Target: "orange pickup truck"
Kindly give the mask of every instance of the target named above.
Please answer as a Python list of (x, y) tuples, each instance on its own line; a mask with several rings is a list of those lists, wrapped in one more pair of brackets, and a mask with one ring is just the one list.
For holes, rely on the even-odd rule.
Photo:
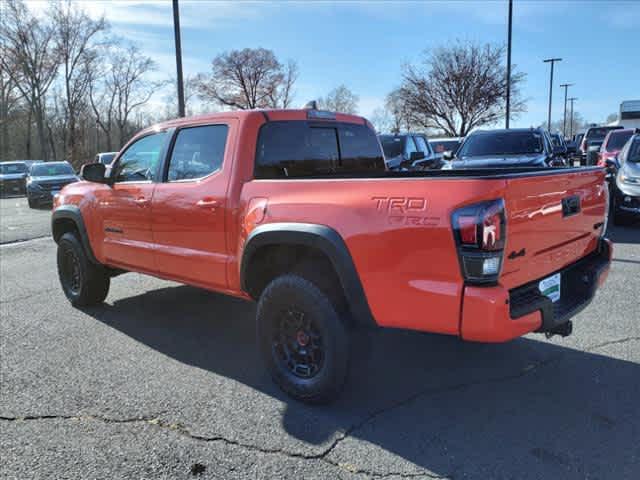
[(83, 181), (66, 186), (55, 198), (51, 229), (58, 246), (58, 271), (64, 293), (76, 307), (101, 303), (107, 296), (111, 277), (131, 270), (257, 301), (257, 337), (267, 367), (277, 384), (291, 396), (307, 402), (327, 402), (340, 392), (348, 372), (350, 331), (361, 326), (390, 327), (453, 335), (469, 341), (503, 342), (531, 332), (567, 335), (571, 332), (570, 318), (590, 302), (609, 271), (612, 248), (605, 236), (608, 194), (601, 168), (522, 168), (404, 172), (386, 172), (382, 150), (370, 122), (360, 117), (308, 109), (227, 112), (166, 122), (140, 132), (119, 153), (110, 166), (94, 163), (83, 167)]

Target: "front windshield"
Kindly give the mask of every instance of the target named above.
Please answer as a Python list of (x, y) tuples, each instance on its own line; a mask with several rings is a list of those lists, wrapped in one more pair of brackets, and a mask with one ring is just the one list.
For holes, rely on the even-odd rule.
[(632, 135), (632, 131), (622, 131), (620, 132), (612, 132), (609, 137), (606, 147), (606, 149), (608, 152), (621, 150)]
[(543, 141), (540, 132), (497, 132), (483, 133), (472, 135), (464, 142), (458, 155), (459, 157), (482, 156), (509, 155), (515, 155), (543, 153)]
[(638, 138), (634, 140), (634, 141), (630, 146), (629, 150), (629, 154), (627, 156), (627, 161), (635, 163), (640, 163), (640, 138)]
[(383, 135), (379, 137), (384, 152), (385, 158), (390, 159), (402, 155), (403, 147), (403, 138), (389, 135)]
[(0, 174), (19, 174), (24, 173), (28, 170), (26, 164), (20, 163), (14, 163), (10, 164), (0, 164)]
[(65, 163), (49, 164), (46, 163), (36, 164), (37, 165), (32, 166), (31, 171), (31, 176), (37, 177), (42, 176), (52, 176), (73, 175), (74, 173), (70, 165)]

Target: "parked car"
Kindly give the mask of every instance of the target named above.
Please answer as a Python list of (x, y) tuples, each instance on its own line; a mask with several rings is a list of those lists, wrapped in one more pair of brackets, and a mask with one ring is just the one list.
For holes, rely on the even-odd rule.
[(620, 130), (613, 130), (608, 133), (603, 142), (600, 149), (597, 165), (602, 167), (606, 167), (606, 160), (612, 159), (616, 157), (627, 142), (634, 134), (640, 133), (640, 129), (622, 129)]
[(378, 136), (380, 142), (384, 153), (385, 163), (389, 170), (404, 169), (413, 169), (437, 167), (439, 163), (436, 158), (425, 135), (408, 133), (406, 134), (382, 134)]
[(604, 237), (606, 204), (603, 169), (497, 168), (474, 171), (387, 171), (380, 144), (370, 123), (358, 116), (306, 109), (226, 112), (160, 123), (135, 135), (107, 168), (102, 162), (83, 166), (83, 181), (66, 186), (53, 202), (52, 235), (58, 246), (57, 261), (62, 290), (74, 306), (99, 305), (107, 296), (112, 276), (128, 271), (145, 273), (258, 302), (256, 313), (257, 344), (273, 380), (289, 395), (307, 402), (328, 402), (340, 392), (347, 376), (350, 354), (350, 332), (359, 327), (390, 327), (454, 335), (470, 341), (503, 342), (534, 331), (567, 336), (571, 331), (571, 317), (589, 303), (608, 272), (612, 249)]
[(111, 163), (117, 154), (119, 152), (105, 152), (101, 153), (98, 153), (95, 158), (95, 162), (103, 163), (103, 164), (107, 165)]
[(15, 195), (24, 195), (25, 191), (25, 181), (28, 169), (26, 162), (14, 161), (8, 161), (4, 162), (0, 162), (0, 196)]
[(60, 161), (56, 162), (50, 162), (38, 163), (31, 166), (26, 182), (28, 203), (30, 208), (37, 208), (41, 206), (52, 204), (53, 198), (62, 188), (70, 183), (78, 182), (79, 178), (76, 175), (71, 165), (65, 161)]
[(611, 189), (613, 220), (615, 224), (625, 224), (631, 221), (636, 221), (640, 220), (640, 134), (636, 133), (630, 138), (617, 156), (613, 158), (609, 158), (605, 160), (606, 166), (614, 174), (610, 181)]
[(600, 126), (598, 127), (589, 127), (586, 131), (582, 140), (580, 149), (582, 153), (581, 164), (590, 166), (597, 164), (600, 148), (605, 138), (610, 131), (615, 130), (623, 129), (623, 126)]
[[(434, 152), (436, 157), (442, 159), (446, 160), (450, 160), (454, 156), (462, 142), (464, 137), (443, 137), (439, 138), (433, 138), (429, 139), (429, 143)], [(446, 153), (446, 157), (448, 158), (444, 158)]]
[(467, 135), (452, 161), (452, 169), (499, 168), (524, 167), (547, 167), (564, 165), (562, 154), (564, 150), (552, 146), (550, 137), (545, 130), (538, 128), (536, 129), (519, 129), (477, 130)]
[(567, 145), (562, 134), (560, 133), (549, 133), (553, 150), (559, 151), (559, 155), (566, 159), (568, 159), (569, 154)]

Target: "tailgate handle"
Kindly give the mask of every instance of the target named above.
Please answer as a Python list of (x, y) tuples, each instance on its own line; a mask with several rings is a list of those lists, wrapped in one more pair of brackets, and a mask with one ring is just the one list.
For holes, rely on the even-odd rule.
[(581, 208), (580, 207), (580, 197), (577, 195), (573, 195), (562, 199), (562, 205), (563, 217), (566, 217), (574, 215), (580, 212)]

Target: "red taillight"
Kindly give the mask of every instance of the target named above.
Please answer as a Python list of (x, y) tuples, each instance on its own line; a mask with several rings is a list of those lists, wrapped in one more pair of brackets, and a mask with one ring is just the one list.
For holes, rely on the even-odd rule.
[(477, 245), (477, 232), (478, 228), (476, 216), (464, 216), (462, 215), (457, 217), (458, 223), (458, 227), (460, 235), (461, 243), (467, 245)]
[(463, 275), (466, 281), (476, 283), (491, 283), (496, 282), (501, 268), (506, 229), (504, 202), (500, 200), (494, 200), (464, 207), (455, 211), (452, 217), (452, 222), (462, 268)]

